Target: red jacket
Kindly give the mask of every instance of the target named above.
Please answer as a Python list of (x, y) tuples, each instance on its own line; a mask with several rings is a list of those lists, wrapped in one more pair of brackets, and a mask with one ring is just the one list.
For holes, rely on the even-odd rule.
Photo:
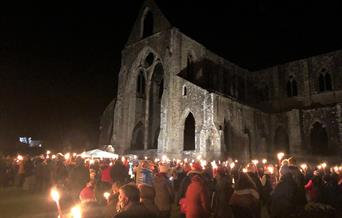
[(186, 218), (205, 218), (209, 217), (210, 211), (209, 196), (208, 191), (205, 185), (203, 180), (200, 176), (196, 175), (192, 177), (191, 182), (187, 189), (185, 197), (186, 205)]
[(107, 167), (101, 171), (101, 180), (102, 182), (106, 182), (111, 184), (112, 183), (112, 179), (110, 173), (111, 167), (107, 166), (109, 167)]

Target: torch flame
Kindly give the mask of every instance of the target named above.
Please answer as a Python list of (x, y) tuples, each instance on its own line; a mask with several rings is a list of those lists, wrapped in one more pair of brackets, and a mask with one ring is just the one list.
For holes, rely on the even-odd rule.
[(272, 166), (268, 166), (268, 168), (267, 168), (270, 173), (273, 174), (274, 172), (274, 168)]
[(106, 200), (108, 200), (110, 195), (110, 193), (109, 192), (105, 192), (103, 195)]
[(18, 154), (17, 158), (19, 161), (23, 160), (23, 156), (19, 155)]
[(81, 214), (81, 208), (78, 206), (74, 206), (71, 210), (72, 217), (75, 218), (81, 218), (82, 216), (81, 217), (82, 212)]
[(277, 155), (277, 157), (279, 161), (283, 159), (281, 158), (283, 158), (285, 154), (283, 152), (279, 152)]
[(324, 168), (326, 168), (327, 164), (325, 162), (320, 165)]
[(56, 202), (58, 202), (60, 198), (59, 192), (58, 192), (56, 188), (52, 188), (50, 194), (52, 199)]
[(304, 163), (299, 166), (304, 170), (308, 169), (307, 168), (307, 164)]
[(252, 160), (252, 164), (253, 162), (256, 166), (259, 162), (259, 161), (255, 159), (256, 160)]
[(70, 157), (70, 153), (66, 153), (64, 156), (67, 161)]

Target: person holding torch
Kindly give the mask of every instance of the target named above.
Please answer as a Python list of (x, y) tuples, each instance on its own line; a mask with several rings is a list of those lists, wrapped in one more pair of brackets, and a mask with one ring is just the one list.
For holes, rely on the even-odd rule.
[(119, 181), (117, 181), (112, 184), (112, 189), (110, 193), (109, 192), (105, 192), (103, 195), (104, 197), (107, 201), (107, 203), (105, 211), (106, 217), (111, 217), (117, 213), (118, 211), (118, 204), (119, 190), (122, 185), (123, 187), (123, 183)]
[(60, 195), (57, 189), (55, 187), (51, 189), (50, 195), (52, 199), (56, 204), (58, 212), (60, 218), (62, 218), (62, 212), (59, 201), (60, 199)]
[(87, 184), (82, 190), (80, 193), (79, 197), (81, 202), (81, 205), (80, 206), (82, 210), (82, 218), (98, 218), (103, 217), (103, 214), (102, 209), (98, 203), (95, 194), (95, 183), (92, 181), (91, 181), (87, 183)]

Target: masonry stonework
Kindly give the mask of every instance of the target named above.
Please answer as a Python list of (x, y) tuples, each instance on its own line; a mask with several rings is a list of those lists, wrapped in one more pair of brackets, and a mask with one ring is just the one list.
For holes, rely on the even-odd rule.
[[(119, 74), (117, 96), (106, 109), (101, 120), (100, 144), (112, 144), (119, 153), (136, 153), (166, 154), (175, 158), (200, 155), (209, 158), (237, 157), (246, 159), (263, 157), (282, 150), (292, 155), (325, 155), (329, 157), (342, 154), (342, 112), (341, 108), (342, 96), (342, 51), (333, 52), (288, 63), (257, 71), (250, 71), (234, 64), (215, 54), (171, 25), (153, 1), (146, 0), (140, 11), (126, 45), (122, 52), (121, 67)], [(146, 18), (149, 12), (153, 18), (151, 23), (147, 23)], [(145, 31), (150, 24), (149, 35)]]

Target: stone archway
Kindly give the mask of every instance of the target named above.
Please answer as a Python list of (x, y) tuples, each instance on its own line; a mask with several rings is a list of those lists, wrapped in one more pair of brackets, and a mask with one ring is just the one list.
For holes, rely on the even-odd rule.
[(132, 134), (131, 145), (131, 150), (144, 150), (144, 127), (142, 123), (143, 122), (139, 122), (135, 127)]
[(314, 154), (328, 154), (329, 152), (329, 146), (328, 139), (328, 135), (326, 130), (321, 123), (317, 122), (315, 122), (312, 126), (310, 133), (310, 144), (311, 152)]
[(155, 67), (151, 78), (149, 93), (149, 99), (148, 132), (148, 149), (157, 149), (158, 141), (158, 137), (160, 132), (161, 110), (161, 100), (163, 95), (164, 85), (164, 71), (162, 66), (159, 62)]
[(186, 151), (195, 150), (195, 120), (193, 115), (190, 112), (185, 120), (184, 127), (183, 145), (183, 150)]

